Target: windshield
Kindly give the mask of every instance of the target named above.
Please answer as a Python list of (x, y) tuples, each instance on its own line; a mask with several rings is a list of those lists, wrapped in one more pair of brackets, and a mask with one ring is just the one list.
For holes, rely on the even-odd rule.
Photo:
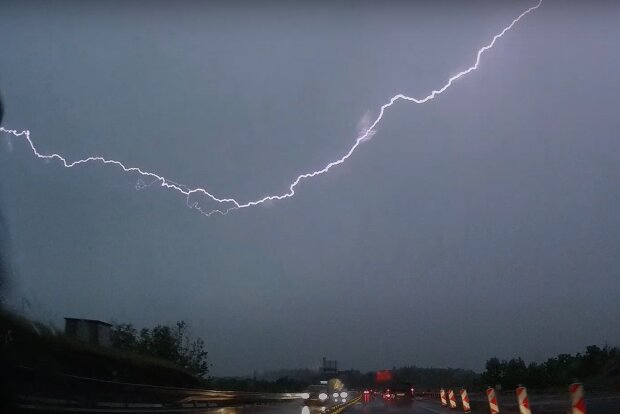
[(467, 411), (463, 401), (473, 401), (472, 412), (488, 412), (495, 392), (502, 412), (518, 412), (517, 405), (531, 405), (533, 413), (563, 413), (582, 399), (590, 414), (618, 411), (620, 400), (620, 71), (620, 1), (498, 0), (294, 0), (129, 0), (3, 0), (0, 9), (0, 378), (0, 412), (241, 410), (265, 403), (276, 412), (345, 410), (374, 413)]

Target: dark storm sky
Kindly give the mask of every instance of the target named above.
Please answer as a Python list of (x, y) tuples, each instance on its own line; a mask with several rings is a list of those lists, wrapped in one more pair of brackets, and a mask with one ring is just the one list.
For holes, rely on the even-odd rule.
[[(136, 176), (95, 164), (69, 170), (35, 158), (22, 140), (0, 135), (0, 205), (10, 232), (11, 305), (22, 310), (22, 297), (31, 303), (28, 313), (61, 326), (64, 315), (131, 322), (139, 326), (186, 320), (207, 343), (216, 375), (251, 373), (255, 369), (316, 366), (322, 356), (338, 359), (343, 367), (374, 369), (404, 364), (481, 369), (487, 357), (541, 359), (563, 352), (576, 352), (593, 343), (619, 345), (620, 289), (620, 87), (619, 6), (609, 2), (545, 0), (541, 8), (525, 18), (484, 57), (480, 68), (427, 105), (398, 103), (386, 114), (375, 135), (346, 164), (298, 187), (295, 198), (207, 219), (187, 208), (179, 195), (156, 188), (135, 191)], [(271, 3), (264, 5), (185, 2), (0, 2), (0, 86), (5, 102), (5, 128), (29, 129), (41, 152), (58, 152), (75, 159), (97, 154), (160, 173), (171, 179), (245, 201), (285, 190), (297, 174), (317, 169), (349, 150), (365, 112), (373, 115), (396, 92), (422, 97), (473, 62), (476, 51), (533, 2), (529, 1), (446, 1)]]

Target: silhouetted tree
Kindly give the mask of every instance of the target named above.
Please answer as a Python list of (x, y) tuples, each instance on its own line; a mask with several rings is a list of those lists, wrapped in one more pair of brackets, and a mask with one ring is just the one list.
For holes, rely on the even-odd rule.
[(516, 388), (519, 384), (523, 384), (527, 378), (527, 369), (524, 361), (519, 357), (518, 358), (509, 360), (506, 366), (504, 376), (502, 383), (503, 387), (510, 389)]
[(130, 351), (136, 351), (138, 348), (138, 342), (137, 331), (131, 324), (123, 323), (118, 324), (114, 324), (111, 334), (111, 339), (112, 343), (115, 348)]
[(192, 338), (188, 331), (188, 325), (183, 321), (178, 321), (174, 327), (159, 325), (152, 328), (143, 328), (138, 334), (136, 329), (131, 324), (123, 323), (113, 324), (111, 339), (113, 347), (172, 362), (190, 371), (201, 378), (206, 378), (209, 372), (208, 353), (205, 349), (204, 341), (199, 338)]
[(478, 381), (478, 375), (472, 371), (468, 370), (447, 368), (443, 369), (437, 368), (424, 368), (413, 366), (406, 366), (392, 369), (392, 374), (394, 382), (405, 382), (410, 383), (416, 387), (427, 388), (435, 388), (443, 385), (462, 386), (471, 387), (471, 385)]
[(605, 375), (619, 377), (620, 369), (614, 368), (620, 366), (620, 351), (616, 348), (605, 347), (601, 348), (595, 345), (591, 345), (586, 348), (585, 354), (579, 353), (575, 355), (567, 354), (560, 354), (556, 357), (550, 358), (545, 362), (540, 364), (532, 362), (526, 367), (524, 362), (521, 358), (513, 359), (509, 361), (500, 361), (496, 358), (489, 359), (486, 364), (486, 370), (482, 375), (483, 382), (489, 385), (501, 384), (505, 388), (513, 388), (521, 383), (530, 387), (539, 389), (563, 387), (577, 380), (583, 381)]
[(505, 367), (505, 363), (500, 362), (500, 361), (497, 357), (493, 357), (486, 361), (486, 370), (482, 376), (483, 382), (490, 386), (494, 386), (501, 383), (503, 379), (504, 375)]

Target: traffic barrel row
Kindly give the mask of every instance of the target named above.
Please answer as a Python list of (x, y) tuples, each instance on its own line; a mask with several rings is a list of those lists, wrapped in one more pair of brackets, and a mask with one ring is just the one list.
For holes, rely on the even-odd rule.
[[(455, 392), (451, 388), (447, 392), (442, 388), (439, 393), (441, 405), (445, 407), (449, 406), (452, 410), (457, 408), (457, 404)], [(461, 397), (462, 406), (465, 413), (471, 412), (471, 409), (468, 395), (466, 389), (460, 389), (459, 393)]]
[[(586, 409), (583, 386), (581, 383), (574, 383), (569, 386), (569, 390), (571, 401), (571, 414), (586, 414)], [(531, 414), (531, 408), (526, 387), (520, 386), (515, 389), (520, 414)], [(486, 389), (486, 394), (489, 406), (490, 414), (500, 414), (499, 406), (494, 388), (490, 387)], [(463, 408), (466, 413), (469, 409), (469, 401), (465, 390), (461, 390), (461, 394), (463, 402)], [(467, 405), (465, 402), (467, 398)]]

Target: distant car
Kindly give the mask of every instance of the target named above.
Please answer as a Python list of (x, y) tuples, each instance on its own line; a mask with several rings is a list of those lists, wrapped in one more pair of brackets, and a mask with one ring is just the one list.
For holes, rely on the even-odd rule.
[(348, 392), (343, 389), (342, 388), (339, 392), (335, 390), (331, 393), (330, 398), (333, 403), (337, 404), (342, 403), (346, 403), (349, 398), (349, 396)]
[(330, 397), (327, 385), (311, 385), (303, 394), (304, 404), (308, 406), (325, 406), (329, 405), (330, 401)]
[(414, 399), (414, 390), (411, 384), (407, 383), (395, 383), (386, 388), (385, 388), (382, 395), (385, 402), (388, 403), (411, 403)]

